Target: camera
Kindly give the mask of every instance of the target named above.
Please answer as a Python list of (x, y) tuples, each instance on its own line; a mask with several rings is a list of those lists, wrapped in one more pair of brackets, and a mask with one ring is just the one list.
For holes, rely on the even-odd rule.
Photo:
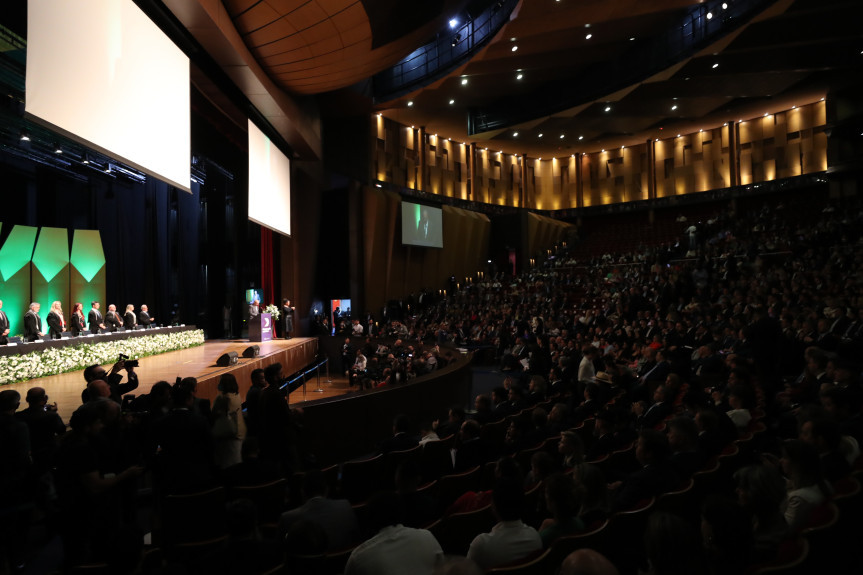
[(139, 359), (130, 360), (128, 356), (124, 354), (119, 354), (118, 360), (122, 360), (125, 361), (125, 368), (134, 368), (139, 366)]

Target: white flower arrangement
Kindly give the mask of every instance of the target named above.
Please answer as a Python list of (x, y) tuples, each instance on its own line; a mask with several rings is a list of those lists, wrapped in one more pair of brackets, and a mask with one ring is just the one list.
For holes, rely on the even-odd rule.
[(121, 353), (134, 359), (197, 346), (204, 343), (204, 330), (189, 330), (179, 332), (163, 333), (128, 339), (102, 342), (47, 349), (24, 354), (0, 357), (0, 385), (33, 379), (83, 369), (94, 364), (114, 363)]
[(278, 320), (281, 314), (280, 310), (277, 306), (273, 304), (269, 304), (263, 311), (270, 314), (274, 320)]

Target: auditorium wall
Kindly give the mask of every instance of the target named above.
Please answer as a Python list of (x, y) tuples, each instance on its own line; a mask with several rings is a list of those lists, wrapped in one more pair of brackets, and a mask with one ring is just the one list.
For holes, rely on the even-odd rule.
[[(607, 150), (596, 150), (552, 158), (534, 158), (504, 153), (465, 142), (448, 140), (443, 134), (428, 134), (420, 127), (403, 125), (381, 116), (373, 119), (374, 145), (371, 171), (374, 179), (394, 186), (434, 193), (440, 196), (507, 206), (552, 210), (575, 208), (672, 196), (767, 181), (827, 170), (826, 101), (817, 101), (757, 118), (744, 118), (739, 121)], [(732, 169), (732, 160), (737, 163), (737, 178)], [(475, 161), (472, 181), (471, 158)]]

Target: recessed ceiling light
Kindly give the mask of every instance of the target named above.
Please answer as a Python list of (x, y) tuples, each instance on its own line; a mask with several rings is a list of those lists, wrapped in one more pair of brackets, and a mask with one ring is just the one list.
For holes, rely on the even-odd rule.
[(610, 106), (605, 106), (607, 107), (603, 110), (606, 112), (612, 111), (611, 110), (611, 106), (609, 105)]
[(583, 138), (583, 135), (580, 135), (578, 138), (578, 140), (583, 140), (584, 136)]
[(677, 134), (677, 138), (680, 138), (681, 136), (681, 134)]
[(408, 101), (407, 104), (408, 107), (412, 107), (414, 103), (413, 101)]
[(671, 109), (673, 111), (677, 109), (677, 105), (676, 104), (672, 106)]
[(523, 74), (519, 73), (520, 74), (517, 74), (516, 78), (517, 80), (521, 80), (523, 78)]
[(621, 149), (625, 149), (625, 146), (623, 145), (622, 144)]
[(723, 2), (721, 6), (723, 10), (727, 9), (728, 8), (728, 4), (724, 2)]
[(820, 100), (820, 101), (824, 101), (825, 99), (823, 96)]
[(588, 33), (585, 37), (586, 40), (590, 40), (592, 38), (592, 34)]
[(798, 107), (795, 105), (793, 105), (791, 109), (795, 109)]
[(659, 140), (659, 138), (656, 138), (655, 141), (658, 142)]
[(765, 113), (764, 116), (764, 117), (768, 117), (769, 115), (769, 113)]
[(377, 114), (378, 117), (382, 117), (382, 114), (380, 113)]
[(635, 37), (631, 37), (630, 36), (629, 41), (635, 41)]
[(465, 77), (464, 76), (461, 80), (461, 84), (463, 85), (467, 85), (468, 83), (468, 79)]
[(454, 18), (449, 20), (449, 24), (450, 28), (455, 28), (458, 24), (458, 20)]
[(515, 46), (512, 46), (511, 51), (514, 52), (518, 50), (518, 46), (517, 45), (513, 45)]
[(726, 121), (723, 125), (723, 126), (727, 126), (727, 122)]
[(511, 37), (510, 40), (511, 42), (515, 42), (516, 40), (516, 38), (515, 37)]
[(561, 139), (563, 139), (565, 136), (565, 134), (562, 134), (558, 137)]
[(538, 136), (540, 138), (544, 137), (543, 136), (543, 133), (539, 133)]
[(513, 132), (513, 137), (517, 137), (519, 134), (519, 132), (515, 131), (517, 132)]
[(538, 160), (536, 161), (540, 161), (543, 159), (540, 157), (536, 159)]
[(708, 12), (706, 16), (707, 19), (709, 20), (713, 18), (713, 16), (712, 12)]
[(605, 149), (601, 149), (601, 153), (604, 153), (605, 151)]
[(63, 152), (62, 148), (57, 144), (55, 144), (54, 154), (62, 154)]
[(714, 69), (718, 68), (719, 64), (720, 63), (715, 63), (712, 65), (712, 69)]
[(452, 105), (456, 102), (455, 101), (454, 99), (450, 99), (449, 102), (450, 105)]
[(583, 26), (586, 28), (590, 28), (591, 26), (591, 24), (589, 23), (587, 23)]

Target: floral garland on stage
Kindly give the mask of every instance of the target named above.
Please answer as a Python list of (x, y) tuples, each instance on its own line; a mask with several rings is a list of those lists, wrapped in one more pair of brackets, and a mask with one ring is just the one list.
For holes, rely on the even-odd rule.
[(141, 337), (47, 349), (24, 354), (0, 357), (0, 385), (33, 379), (83, 369), (91, 365), (114, 363), (121, 353), (134, 359), (197, 346), (204, 343), (204, 330), (189, 330), (180, 332), (156, 334)]

